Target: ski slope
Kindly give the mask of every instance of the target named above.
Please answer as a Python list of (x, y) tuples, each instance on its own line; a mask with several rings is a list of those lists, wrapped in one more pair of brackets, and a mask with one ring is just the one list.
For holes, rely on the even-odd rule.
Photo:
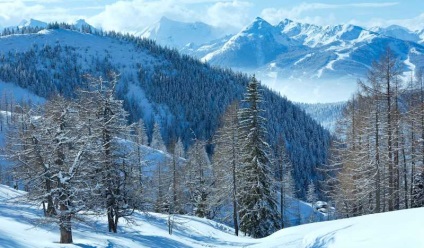
[(372, 248), (376, 247), (393, 248), (403, 247), (414, 248), (424, 247), (423, 226), (421, 222), (424, 218), (424, 208), (413, 209), (333, 221), (322, 222), (284, 229), (268, 237), (261, 239), (253, 239), (246, 237), (237, 237), (232, 234), (233, 229), (213, 221), (189, 216), (174, 216), (174, 234), (169, 236), (167, 227), (168, 215), (136, 212), (134, 216), (134, 223), (130, 224), (122, 220), (120, 229), (118, 234), (109, 234), (106, 230), (106, 219), (90, 217), (86, 223), (74, 225), (73, 231), (74, 245), (62, 245), (58, 243), (59, 237), (58, 229), (55, 225), (41, 222), (42, 210), (34, 206), (24, 204), (20, 198), (25, 192), (15, 190), (0, 184), (0, 247), (8, 248), (33, 247), (171, 247), (237, 247), (268, 248), (278, 247), (297, 248), (322, 248), (326, 247), (337, 248), (347, 248), (351, 247)]

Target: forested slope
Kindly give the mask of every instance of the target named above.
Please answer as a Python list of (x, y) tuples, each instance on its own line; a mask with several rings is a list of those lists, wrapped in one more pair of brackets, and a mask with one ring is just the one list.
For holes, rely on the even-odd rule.
[[(86, 33), (72, 30), (68, 25), (50, 25), (48, 30), (27, 29), (17, 31), (13, 34), (8, 33), (0, 37), (0, 80), (14, 83), (35, 93), (40, 96), (48, 98), (59, 93), (69, 97), (74, 97), (75, 89), (84, 86), (86, 74), (108, 78), (109, 71), (115, 71), (120, 75), (116, 95), (125, 101), (124, 106), (129, 111), (131, 122), (142, 118), (146, 124), (149, 137), (151, 139), (154, 123), (160, 123), (162, 136), (167, 144), (181, 137), (186, 148), (192, 144), (194, 137), (210, 141), (218, 126), (220, 118), (226, 108), (231, 102), (241, 99), (249, 78), (245, 75), (225, 69), (216, 68), (184, 55), (180, 55), (177, 51), (159, 47), (153, 41), (115, 33), (94, 33), (90, 30)], [(306, 186), (310, 180), (317, 182), (321, 177), (316, 169), (326, 162), (330, 137), (329, 133), (291, 102), (268, 89), (263, 88), (267, 121), (268, 140), (272, 147), (276, 145), (278, 136), (282, 134), (290, 157), (294, 165), (294, 174), (299, 196), (304, 196)]]

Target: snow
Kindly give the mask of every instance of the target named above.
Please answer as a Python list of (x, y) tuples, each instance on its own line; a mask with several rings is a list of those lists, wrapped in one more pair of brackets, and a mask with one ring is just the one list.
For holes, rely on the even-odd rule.
[(416, 67), (416, 65), (415, 65), (412, 63), (411, 63), (409, 54), (407, 58), (404, 62), (404, 64), (408, 67), (411, 72), (414, 72)]
[(13, 99), (14, 102), (18, 104), (23, 102), (27, 102), (29, 101), (33, 104), (41, 104), (45, 102), (45, 99), (36, 95), (28, 90), (11, 83), (7, 83), (3, 82), (0, 79), (0, 97), (6, 97), (2, 95), (6, 94), (9, 99)]
[[(270, 248), (283, 247), (287, 248), (318, 247), (346, 248), (355, 247), (367, 248), (382, 247), (388, 248), (409, 247), (424, 247), (423, 227), (421, 222), (424, 217), (424, 208), (419, 208), (339, 220), (315, 223), (281, 230), (268, 237), (261, 239), (253, 239), (241, 236), (237, 237), (232, 234), (234, 229), (210, 220), (189, 216), (175, 216), (170, 220), (174, 223), (173, 234), (169, 236), (167, 227), (168, 215), (136, 212), (133, 217), (135, 222), (131, 224), (121, 221), (121, 228), (117, 234), (111, 234), (107, 232), (106, 218), (101, 217), (87, 217), (89, 221), (85, 224), (78, 224), (73, 227), (74, 244), (65, 247), (210, 247), (237, 247)], [(0, 246), (17, 248), (24, 247), (64, 247), (64, 245), (58, 244), (59, 236), (58, 228), (53, 224), (49, 224), (41, 221), (42, 212), (40, 208), (23, 203), (20, 199), (25, 193), (0, 184)]]
[(296, 61), (293, 65), (296, 65), (300, 63), (306, 59), (311, 57), (313, 54), (308, 54), (306, 55), (300, 59)]
[[(123, 220), (120, 222), (121, 228), (118, 234), (111, 234), (107, 232), (107, 222), (105, 217), (90, 217), (86, 224), (76, 224), (73, 229), (73, 236), (74, 244), (65, 247), (180, 247), (204, 247), (206, 243), (210, 247), (240, 247), (255, 243), (255, 240), (245, 237), (237, 237), (232, 234), (234, 230), (224, 225), (205, 219), (188, 216), (175, 216), (170, 220), (174, 222), (173, 235), (169, 235), (167, 226), (168, 216), (162, 214), (135, 212), (134, 217), (135, 223), (129, 224)], [(0, 247), (64, 247), (58, 243), (59, 237), (58, 228), (53, 224), (44, 223), (40, 221), (42, 214), (42, 209), (16, 201), (16, 197), (23, 196), (24, 192), (15, 190), (0, 184)]]
[(378, 214), (333, 221), (310, 224), (280, 231), (268, 237), (261, 240), (262, 242), (251, 247), (264, 247), (263, 244), (266, 244), (268, 248), (279, 247), (341, 247), (345, 248), (354, 247), (370, 248), (375, 247), (383, 247), (387, 248), (394, 247), (424, 247), (424, 238), (422, 234), (424, 231), (421, 221), (424, 216), (424, 208), (404, 210), (394, 212)]

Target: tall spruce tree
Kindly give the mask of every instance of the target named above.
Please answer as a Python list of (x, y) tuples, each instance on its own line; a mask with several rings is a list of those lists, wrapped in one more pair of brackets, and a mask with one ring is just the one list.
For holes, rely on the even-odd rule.
[(270, 148), (265, 139), (267, 132), (265, 125), (266, 120), (263, 116), (264, 111), (261, 107), (263, 100), (260, 90), (260, 84), (253, 75), (247, 87), (247, 91), (243, 100), (246, 106), (239, 111), (240, 127), (240, 137), (243, 143), (242, 152), (242, 163), (240, 173), (239, 203), (240, 231), (255, 238), (260, 238), (271, 234), (279, 228), (279, 217), (274, 189), (274, 185), (273, 174), (270, 167), (271, 162), (268, 156)]

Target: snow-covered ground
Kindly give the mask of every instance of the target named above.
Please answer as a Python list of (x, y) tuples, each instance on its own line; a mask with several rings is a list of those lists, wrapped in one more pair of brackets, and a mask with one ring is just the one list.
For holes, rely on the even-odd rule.
[(232, 234), (233, 230), (221, 224), (209, 220), (186, 216), (174, 216), (174, 234), (169, 236), (167, 225), (168, 215), (145, 213), (134, 213), (134, 223), (130, 224), (121, 221), (121, 228), (118, 234), (108, 234), (107, 229), (105, 218), (89, 218), (88, 224), (78, 224), (73, 228), (74, 240), (74, 245), (62, 245), (58, 243), (59, 233), (56, 226), (40, 222), (42, 210), (34, 206), (22, 203), (19, 199), (25, 192), (15, 190), (0, 184), (0, 247), (10, 248), (29, 247), (167, 247), (262, 247), (266, 248), (279, 247), (295, 248), (304, 247), (312, 248), (327, 247), (359, 247), (363, 248), (372, 247), (396, 248), (401, 247), (409, 248), (424, 247), (424, 227), (421, 222), (424, 218), (424, 208), (414, 209), (347, 219), (310, 224), (284, 229), (266, 238), (256, 240), (246, 237), (237, 237)]

